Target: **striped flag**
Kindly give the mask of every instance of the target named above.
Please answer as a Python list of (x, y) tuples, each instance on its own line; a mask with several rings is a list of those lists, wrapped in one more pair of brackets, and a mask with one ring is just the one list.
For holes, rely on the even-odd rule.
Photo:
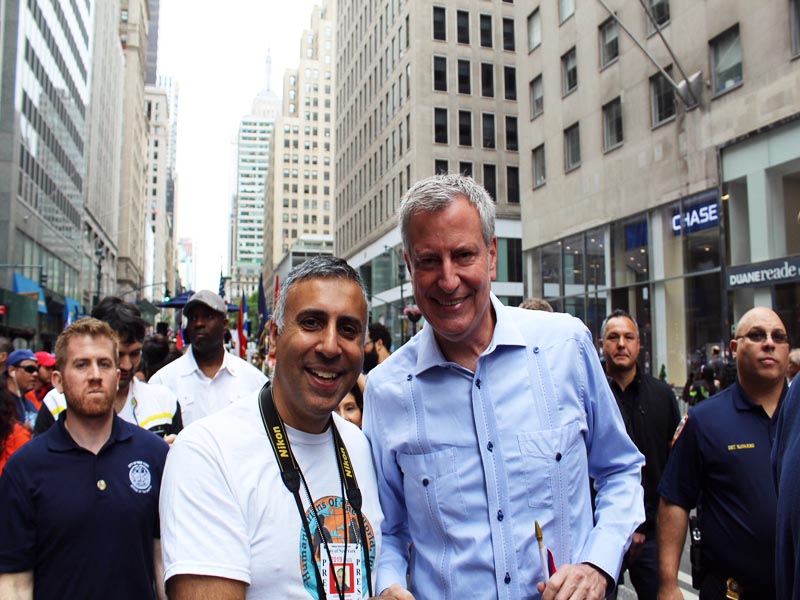
[(246, 359), (247, 341), (247, 336), (245, 332), (245, 322), (247, 310), (246, 298), (244, 292), (242, 292), (239, 308), (239, 311), (237, 321), (237, 330), (239, 350), (239, 358)]

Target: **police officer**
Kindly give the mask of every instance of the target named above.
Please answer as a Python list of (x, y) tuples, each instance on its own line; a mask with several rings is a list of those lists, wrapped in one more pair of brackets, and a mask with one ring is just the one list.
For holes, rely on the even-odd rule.
[(776, 313), (766, 307), (757, 307), (742, 315), (730, 345), (736, 361), (738, 382), (690, 410), (676, 431), (674, 444), (658, 490), (661, 497), (658, 520), (660, 564), (660, 599), (683, 598), (676, 579), (691, 508), (697, 507), (701, 537), (701, 565), (700, 600), (738, 598), (742, 600), (774, 598), (776, 494), (770, 466), (770, 450), (775, 437), (776, 411), (786, 391), (785, 377), (789, 350), (786, 329)]

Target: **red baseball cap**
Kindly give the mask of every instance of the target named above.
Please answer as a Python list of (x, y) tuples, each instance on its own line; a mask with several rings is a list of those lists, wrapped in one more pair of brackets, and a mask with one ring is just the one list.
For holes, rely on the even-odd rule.
[(56, 363), (56, 359), (55, 355), (44, 351), (34, 353), (38, 362), (39, 366), (48, 367), (54, 367)]

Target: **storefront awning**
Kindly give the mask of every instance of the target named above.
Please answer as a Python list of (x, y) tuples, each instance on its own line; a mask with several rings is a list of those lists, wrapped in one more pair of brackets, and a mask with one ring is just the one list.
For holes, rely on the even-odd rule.
[(39, 283), (14, 271), (13, 278), (13, 290), (15, 294), (31, 297), (37, 299), (37, 309), (39, 313), (47, 314), (47, 310), (44, 293)]

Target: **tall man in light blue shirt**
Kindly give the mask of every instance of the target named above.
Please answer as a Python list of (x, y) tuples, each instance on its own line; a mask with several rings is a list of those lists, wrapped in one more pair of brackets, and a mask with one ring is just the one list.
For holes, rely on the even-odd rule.
[[(420, 181), (404, 196), (399, 213), (405, 260), (411, 274), (416, 301), (428, 326), (369, 374), (365, 400), (365, 430), (372, 443), (385, 519), (377, 589), (400, 598), (546, 598), (601, 599), (611, 590), (635, 528), (645, 519), (640, 474), (644, 460), (628, 437), (587, 328), (570, 315), (504, 307), (491, 292), (491, 281), (496, 278), (497, 242), (494, 232), (495, 205), (484, 189), (470, 178), (447, 174)], [(553, 551), (557, 570), (546, 585), (533, 522), (542, 524), (545, 544)], [(409, 545), (414, 542), (410, 592), (405, 590)], [(597, 492), (594, 515), (590, 495), (590, 476)]]

